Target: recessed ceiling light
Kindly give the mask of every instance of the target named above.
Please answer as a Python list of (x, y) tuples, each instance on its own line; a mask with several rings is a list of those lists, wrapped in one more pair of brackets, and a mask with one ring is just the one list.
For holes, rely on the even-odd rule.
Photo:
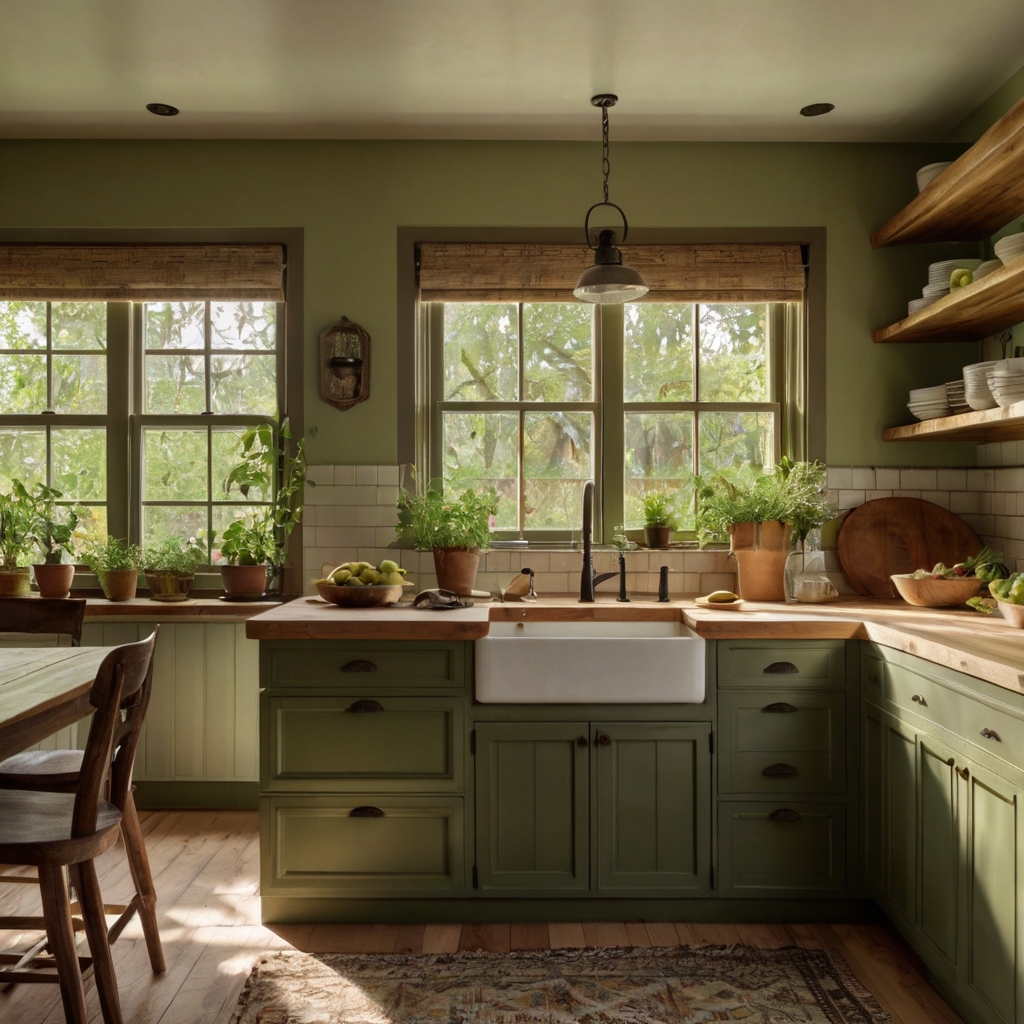
[(830, 103), (813, 103), (800, 109), (799, 113), (803, 116), (808, 117), (813, 117), (826, 114), (834, 110), (834, 104)]
[(150, 103), (146, 105), (146, 109), (153, 114), (166, 117), (173, 116), (179, 114), (179, 109), (171, 105), (162, 103)]

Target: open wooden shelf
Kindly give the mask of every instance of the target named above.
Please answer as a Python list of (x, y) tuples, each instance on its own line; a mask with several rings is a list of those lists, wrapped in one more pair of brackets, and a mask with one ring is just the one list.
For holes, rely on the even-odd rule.
[(892, 325), (873, 331), (872, 338), (875, 343), (908, 342), (967, 341), (987, 337), (1024, 320), (1024, 257), (1019, 257), (969, 286), (957, 289), (926, 308)]
[(909, 440), (931, 440), (940, 441), (957, 440), (979, 442), (986, 442), (1024, 439), (1024, 401), (1011, 406), (921, 421), (908, 425), (888, 428), (883, 431), (883, 441)]
[(933, 181), (909, 204), (872, 235), (871, 241), (874, 248), (889, 245), (934, 241), (963, 241), (987, 238), (1024, 211), (1024, 99), (993, 125), (974, 145)]

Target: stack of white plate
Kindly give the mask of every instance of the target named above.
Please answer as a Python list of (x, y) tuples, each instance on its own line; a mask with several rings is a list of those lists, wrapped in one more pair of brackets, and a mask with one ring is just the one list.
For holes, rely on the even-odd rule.
[(946, 161), (929, 164), (919, 169), (916, 173), (916, 178), (919, 192), (923, 191), (926, 186), (947, 168), (951, 165), (952, 161)]
[(1023, 254), (1024, 254), (1024, 232), (1008, 235), (996, 242), (993, 247), (995, 254), (1003, 263), (1007, 263)]
[(988, 386), (987, 374), (995, 368), (998, 361), (987, 361), (963, 367), (966, 401), (972, 410), (979, 411), (995, 408), (997, 404)]
[(913, 390), (910, 393), (908, 408), (915, 418), (922, 420), (947, 416), (951, 414), (946, 395), (946, 385), (937, 386)]
[(965, 382), (961, 378), (960, 380), (949, 382), (945, 385), (947, 401), (953, 415), (969, 412), (970, 408), (966, 400), (965, 393)]
[(924, 297), (912, 300), (908, 302), (908, 315), (911, 315), (921, 310), (926, 308), (936, 302), (940, 296), (925, 298)]
[[(961, 269), (974, 271), (981, 267), (984, 262), (980, 259), (961, 258), (941, 261), (929, 265), (928, 272), (928, 281), (929, 287), (943, 285), (948, 292), (950, 284), (950, 279), (954, 271)], [(930, 294), (927, 287), (923, 292), (924, 296)]]
[(1012, 358), (995, 362), (992, 367), (987, 373), (989, 388), (998, 405), (1004, 407), (1024, 401), (1024, 358)]
[(973, 280), (977, 281), (1003, 266), (1002, 260), (998, 259), (994, 259), (984, 262), (973, 274)]

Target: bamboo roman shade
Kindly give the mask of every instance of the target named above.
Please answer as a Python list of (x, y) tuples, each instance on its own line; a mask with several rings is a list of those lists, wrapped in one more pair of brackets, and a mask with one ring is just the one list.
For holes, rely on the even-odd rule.
[[(623, 246), (623, 261), (640, 272), (651, 287), (644, 301), (679, 302), (781, 302), (802, 300), (805, 289), (805, 268), (800, 244), (701, 243), (697, 244), (643, 244)], [(583, 244), (523, 243), (425, 243), (419, 244), (418, 279), (422, 301), (575, 301), (572, 293), (579, 275), (594, 262), (591, 250)]]
[(205, 299), (231, 301), (284, 301), (284, 248), (280, 245), (267, 244), (117, 245), (24, 245), (0, 245), (0, 301), (196, 301)]

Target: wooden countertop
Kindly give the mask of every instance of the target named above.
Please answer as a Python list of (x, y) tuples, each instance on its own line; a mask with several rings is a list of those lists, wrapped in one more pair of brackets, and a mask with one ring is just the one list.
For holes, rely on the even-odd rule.
[(408, 604), (382, 609), (341, 609), (314, 599), (299, 599), (264, 612), (247, 621), (246, 636), (258, 639), (344, 639), (477, 640), (487, 635), (490, 621), (546, 620), (551, 621), (682, 621), (705, 639), (866, 639), (1017, 691), (1024, 692), (1024, 634), (997, 615), (987, 617), (966, 609), (917, 609), (902, 602), (855, 598), (818, 605), (749, 602), (736, 611), (713, 610), (695, 605), (691, 597), (664, 603), (637, 600), (625, 605), (604, 596), (592, 605), (581, 605), (574, 596), (545, 598), (533, 603), (479, 604), (470, 609), (438, 612), (414, 610)]
[(129, 601), (113, 602), (96, 596), (87, 599), (86, 620), (132, 619), (148, 618), (164, 621), (185, 622), (230, 621), (241, 622), (261, 613), (279, 607), (279, 602), (268, 601), (246, 602), (223, 601), (217, 598), (200, 598), (177, 602), (155, 601), (145, 598), (136, 598)]

